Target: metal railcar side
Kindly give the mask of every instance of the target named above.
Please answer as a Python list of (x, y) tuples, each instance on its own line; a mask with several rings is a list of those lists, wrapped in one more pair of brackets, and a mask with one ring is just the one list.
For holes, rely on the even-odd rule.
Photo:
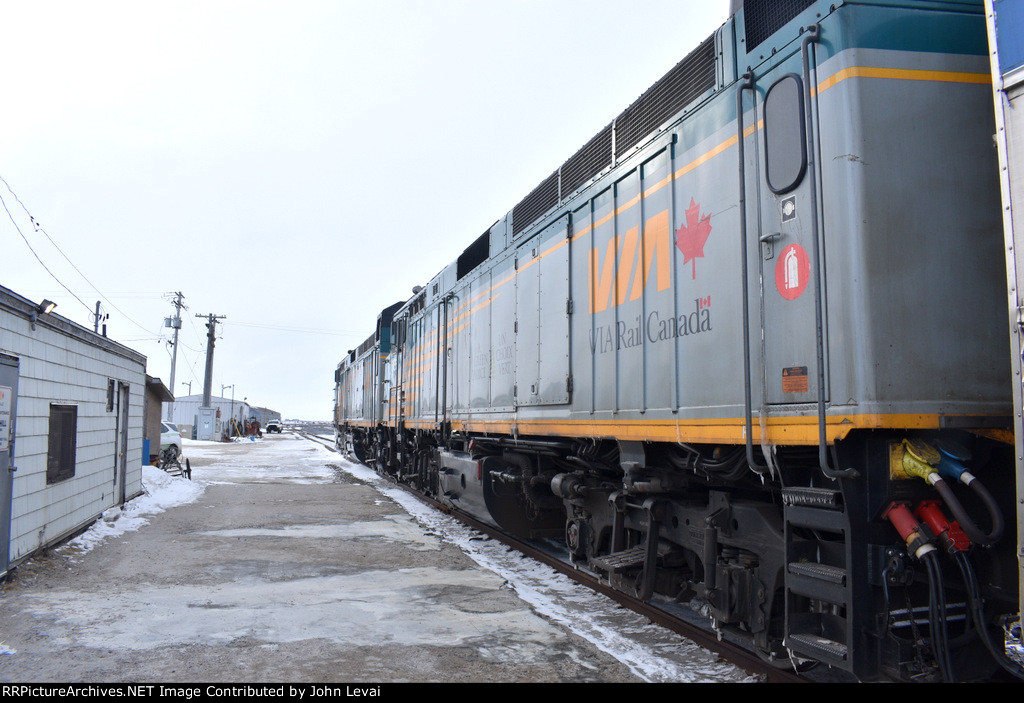
[[(1022, 358), (1024, 354), (1024, 300), (1021, 293), (1024, 282), (1024, 246), (1018, 246), (1017, 241), (1024, 231), (1024, 3), (1020, 0), (986, 0), (996, 124), (995, 138), (999, 153), (999, 168), (1007, 265), (1009, 300), (1009, 319), (1015, 419), (1017, 543), (1019, 596), (1019, 613), (1024, 613), (1024, 423), (1024, 378), (1022, 374)], [(1024, 638), (1020, 617), (1009, 629), (1008, 646), (1018, 664), (1024, 667)]]
[(721, 28), (470, 245), (461, 256), (394, 312), (395, 350), (382, 361), (375, 432), (358, 429), (366, 418), (338, 418), (354, 430), (360, 458), (470, 513), (524, 536), (562, 536), (574, 561), (641, 597), (689, 602), (722, 630), (784, 665), (820, 661), (861, 678), (983, 679), (998, 667), (987, 651), (964, 643), (996, 632), (997, 615), (1014, 615), (1019, 578), (1012, 539), (999, 539), (1003, 520), (1017, 517), (1022, 484), (1013, 471), (1010, 385), (1004, 330), (1003, 250), (984, 16), (980, 3), (952, 0), (838, 2), (746, 0)]

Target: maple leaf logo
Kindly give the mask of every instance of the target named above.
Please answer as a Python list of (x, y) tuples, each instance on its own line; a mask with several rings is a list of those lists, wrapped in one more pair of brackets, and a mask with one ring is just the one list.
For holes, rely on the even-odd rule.
[(691, 198), (690, 206), (685, 212), (686, 224), (680, 226), (676, 231), (676, 245), (685, 257), (683, 263), (692, 263), (692, 278), (696, 280), (696, 258), (704, 258), (704, 246), (711, 232), (710, 215), (705, 215), (701, 218), (699, 214), (700, 206)]

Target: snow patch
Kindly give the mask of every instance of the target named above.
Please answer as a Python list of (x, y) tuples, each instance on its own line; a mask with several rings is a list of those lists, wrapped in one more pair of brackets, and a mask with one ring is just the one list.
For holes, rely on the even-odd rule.
[(58, 551), (67, 552), (71, 556), (78, 556), (87, 553), (106, 539), (137, 530), (148, 523), (147, 517), (163, 512), (167, 509), (194, 501), (204, 492), (204, 485), (181, 477), (172, 476), (153, 466), (142, 466), (143, 494), (122, 506), (108, 509), (90, 528), (61, 547)]
[(666, 629), (652, 624), (644, 617), (620, 607), (610, 599), (583, 587), (549, 567), (529, 559), (494, 540), (484, 539), (474, 530), (426, 505), (405, 491), (395, 487), (367, 467), (335, 456), (334, 463), (356, 478), (369, 484), (398, 504), (432, 534), (456, 546), (481, 566), (495, 573), (541, 616), (564, 626), (623, 663), (637, 676), (649, 682), (759, 682), (757, 677), (744, 675), (740, 669), (721, 660), (718, 655)]

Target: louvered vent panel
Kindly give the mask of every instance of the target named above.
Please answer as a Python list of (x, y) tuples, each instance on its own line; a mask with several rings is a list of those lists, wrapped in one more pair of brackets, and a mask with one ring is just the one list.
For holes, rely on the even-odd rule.
[(562, 186), (561, 190), (564, 197), (569, 195), (612, 162), (612, 125), (608, 125), (567, 161), (561, 167)]
[(716, 60), (714, 36), (711, 36), (649, 89), (617, 118), (615, 123), (604, 128), (561, 166), (560, 170), (547, 178), (513, 209), (513, 236), (523, 231), (563, 198), (567, 197), (613, 163), (613, 125), (615, 130), (614, 149), (621, 156), (706, 91), (714, 87), (716, 80)]
[(815, 0), (745, 0), (743, 5), (744, 15), (744, 27), (747, 52), (751, 52), (762, 43), (800, 13), (812, 5)]
[(617, 118), (615, 124), (616, 135), (615, 148), (617, 156), (621, 158), (633, 147), (706, 91), (714, 87), (716, 79), (716, 61), (714, 35), (703, 43), (642, 95)]
[(356, 353), (357, 357), (364, 354), (373, 347), (376, 341), (376, 333), (372, 335), (359, 346)]
[(556, 172), (548, 177), (525, 198), (513, 208), (513, 235), (517, 234), (558, 203), (559, 196), (558, 187), (558, 173)]

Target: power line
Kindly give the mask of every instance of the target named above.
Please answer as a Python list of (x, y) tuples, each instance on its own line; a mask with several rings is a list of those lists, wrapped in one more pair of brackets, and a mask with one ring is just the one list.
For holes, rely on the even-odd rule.
[(85, 303), (50, 270), (42, 260), (26, 238), (10, 211), (2, 197), (0, 197), (0, 201), (19, 234), (33, 255), (44, 269), (54, 280), (91, 313), (91, 308)]
[[(121, 314), (124, 318), (144, 331), (149, 332), (148, 329), (134, 320), (115, 305), (92, 282), (63, 251), (35, 218), (4, 178), (0, 175), (0, 180), (7, 188), (11, 194), (29, 217), (35, 231), (42, 233), (80, 276), (114, 309)], [(2, 198), (0, 200), (19, 233), (35, 257), (43, 267), (64, 289), (89, 310), (90, 315), (94, 314), (92, 308), (86, 304), (55, 276), (43, 262), (31, 246), (14, 219)]]

